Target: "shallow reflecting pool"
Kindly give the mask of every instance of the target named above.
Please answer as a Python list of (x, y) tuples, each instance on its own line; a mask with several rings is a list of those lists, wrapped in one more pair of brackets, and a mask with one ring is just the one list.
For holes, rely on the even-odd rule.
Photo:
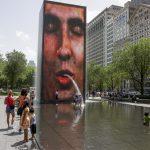
[(75, 106), (71, 104), (64, 104), (52, 105), (48, 104), (42, 105), (36, 109), (37, 114), (39, 118), (37, 122), (38, 126), (38, 131), (37, 138), (40, 145), (43, 149), (50, 150), (150, 150), (150, 128), (147, 126), (143, 126), (143, 116), (144, 112), (150, 112), (150, 108), (147, 108), (122, 104), (115, 102), (102, 101), (100, 102), (90, 102), (90, 101), (86, 103), (85, 107), (80, 108)]

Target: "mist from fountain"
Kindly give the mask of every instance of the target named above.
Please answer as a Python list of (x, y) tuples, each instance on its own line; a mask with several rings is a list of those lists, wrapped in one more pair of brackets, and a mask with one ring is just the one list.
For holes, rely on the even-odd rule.
[(83, 97), (78, 86), (71, 76), (67, 74), (63, 75), (67, 77), (70, 79), (71, 79), (72, 82), (75, 87), (76, 91), (77, 91), (77, 95), (81, 95), (82, 96), (82, 100), (81, 105), (83, 106), (84, 105), (83, 98)]

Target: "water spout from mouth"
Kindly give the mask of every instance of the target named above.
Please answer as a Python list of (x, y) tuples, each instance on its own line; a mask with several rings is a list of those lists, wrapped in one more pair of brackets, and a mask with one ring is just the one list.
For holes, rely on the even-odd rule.
[(77, 95), (81, 95), (82, 97), (82, 103), (81, 101), (82, 105), (84, 105), (83, 98), (83, 97), (79, 89), (79, 88), (76, 83), (70, 75), (66, 74), (63, 75), (67, 77), (70, 79), (71, 79), (72, 82), (75, 87), (76, 91), (77, 91)]

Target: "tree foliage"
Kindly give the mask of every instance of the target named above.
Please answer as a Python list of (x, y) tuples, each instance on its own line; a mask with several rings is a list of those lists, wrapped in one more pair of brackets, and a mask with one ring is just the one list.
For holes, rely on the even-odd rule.
[(134, 44), (132, 44), (130, 43), (125, 46), (122, 51), (119, 51), (115, 53), (114, 58), (114, 62), (117, 68), (118, 68), (123, 72), (127, 74), (129, 78), (132, 82), (134, 86), (134, 87), (138, 92), (139, 90), (142, 95), (144, 94), (144, 85), (147, 78), (150, 72), (150, 38), (143, 38), (145, 39), (141, 39), (138, 43)]
[(2, 54), (0, 54), (0, 88), (4, 86), (2, 85), (6, 85), (6, 79), (4, 73), (4, 67), (6, 62), (5, 61), (3, 57), (2, 58)]
[(31, 87), (34, 85), (35, 81), (34, 82), (35, 76), (35, 68), (31, 66), (27, 66), (26, 70), (26, 74), (25, 81), (26, 86)]
[(33, 87), (35, 82), (34, 79), (35, 81), (35, 67), (29, 66), (27, 64), (25, 71), (26, 69), (26, 71), (22, 76), (18, 78), (16, 85), (16, 88), (22, 88), (27, 87), (25, 88)]
[(10, 88), (14, 88), (15, 85), (17, 80), (23, 75), (24, 72), (25, 74), (26, 69), (26, 65), (27, 61), (24, 54), (21, 52), (19, 52), (15, 50), (12, 51), (14, 52), (7, 53), (6, 56), (6, 64), (4, 70), (6, 76), (9, 84), (10, 86)]
[(124, 74), (117, 69), (113, 63), (111, 64), (109, 64), (109, 65), (105, 67), (106, 77), (105, 81), (107, 86), (107, 90), (114, 91), (119, 89), (121, 84), (121, 80), (125, 77), (125, 74)]
[(103, 90), (104, 73), (103, 67), (102, 66), (97, 64), (93, 62), (89, 64), (88, 63), (87, 73), (88, 83), (88, 87), (89, 91), (94, 90)]

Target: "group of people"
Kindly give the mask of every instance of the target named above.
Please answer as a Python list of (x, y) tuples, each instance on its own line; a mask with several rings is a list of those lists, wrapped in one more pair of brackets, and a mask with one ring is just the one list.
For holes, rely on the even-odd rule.
[[(76, 106), (77, 105), (81, 106), (82, 100), (82, 95), (76, 94), (75, 94), (73, 98), (73, 102)], [(57, 89), (55, 93), (56, 104), (58, 104), (59, 100), (59, 91)]]
[(77, 106), (81, 106), (82, 100), (82, 95), (76, 94), (74, 97), (74, 104)]
[(13, 127), (15, 115), (15, 106), (17, 103), (19, 104), (17, 112), (17, 116), (18, 115), (20, 116), (19, 131), (20, 133), (23, 128), (24, 132), (24, 142), (28, 142), (28, 128), (30, 128), (31, 134), (32, 135), (30, 139), (31, 140), (33, 140), (34, 136), (36, 132), (36, 117), (34, 112), (34, 108), (33, 107), (30, 98), (26, 95), (28, 95), (28, 91), (26, 89), (22, 89), (21, 92), (20, 96), (16, 99), (13, 98), (13, 91), (11, 90), (8, 91), (8, 95), (5, 98), (4, 103), (6, 106), (7, 121), (8, 129), (10, 128), (10, 115), (12, 115), (11, 126)]

